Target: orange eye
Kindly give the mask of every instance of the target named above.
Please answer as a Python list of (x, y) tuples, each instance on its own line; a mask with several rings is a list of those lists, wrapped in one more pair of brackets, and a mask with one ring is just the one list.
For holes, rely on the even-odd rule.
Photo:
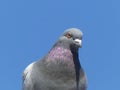
[(67, 38), (71, 38), (73, 36), (69, 33), (67, 33), (66, 36)]

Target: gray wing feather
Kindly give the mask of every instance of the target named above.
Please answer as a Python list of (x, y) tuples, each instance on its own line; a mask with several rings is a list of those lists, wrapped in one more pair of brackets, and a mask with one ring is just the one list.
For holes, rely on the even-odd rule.
[(31, 64), (27, 67), (23, 73), (23, 81), (22, 90), (34, 90), (34, 83), (33, 85), (31, 74), (34, 63)]

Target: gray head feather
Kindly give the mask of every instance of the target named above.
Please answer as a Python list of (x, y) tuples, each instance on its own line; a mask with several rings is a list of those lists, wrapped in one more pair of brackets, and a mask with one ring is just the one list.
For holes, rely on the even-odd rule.
[(69, 32), (70, 33), (77, 36), (82, 36), (83, 34), (81, 30), (77, 28), (68, 28), (70, 29), (65, 30), (63, 34), (65, 34)]

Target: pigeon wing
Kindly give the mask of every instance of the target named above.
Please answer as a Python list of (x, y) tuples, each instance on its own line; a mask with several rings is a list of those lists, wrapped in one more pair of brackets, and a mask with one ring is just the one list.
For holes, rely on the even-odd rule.
[(33, 63), (32, 63), (24, 70), (23, 75), (23, 85), (22, 90), (34, 90), (34, 86), (31, 75), (32, 70), (35, 62)]

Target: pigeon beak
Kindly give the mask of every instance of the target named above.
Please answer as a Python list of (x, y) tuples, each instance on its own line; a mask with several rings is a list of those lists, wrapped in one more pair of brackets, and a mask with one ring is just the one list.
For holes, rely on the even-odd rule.
[(75, 41), (75, 43), (78, 47), (82, 47), (82, 40), (78, 39), (73, 40)]

